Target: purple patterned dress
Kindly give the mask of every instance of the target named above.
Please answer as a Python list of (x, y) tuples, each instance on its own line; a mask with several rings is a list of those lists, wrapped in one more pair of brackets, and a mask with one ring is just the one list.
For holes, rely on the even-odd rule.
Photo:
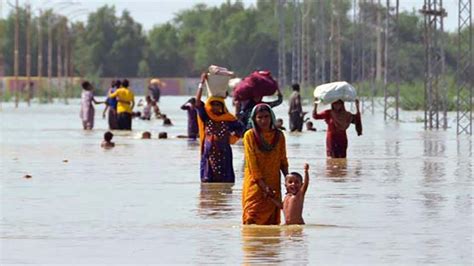
[(231, 132), (236, 132), (237, 135), (241, 135), (245, 127), (238, 121), (214, 121), (209, 118), (205, 110), (203, 105), (197, 108), (198, 114), (205, 125), (205, 137), (201, 157), (200, 170), (201, 182), (220, 182), (231, 183), (235, 182), (235, 177), (232, 160), (233, 159), (232, 150), (229, 141)]

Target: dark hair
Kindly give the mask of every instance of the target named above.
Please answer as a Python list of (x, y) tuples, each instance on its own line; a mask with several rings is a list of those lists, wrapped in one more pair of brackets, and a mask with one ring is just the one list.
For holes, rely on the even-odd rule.
[(84, 90), (89, 90), (91, 89), (91, 85), (89, 81), (83, 81), (81, 85)]
[(146, 139), (151, 138), (151, 133), (148, 131), (146, 131), (142, 133), (142, 138), (148, 138)]
[[(255, 109), (255, 111), (252, 117), (250, 118), (253, 122), (253, 123), (258, 130), (260, 130), (257, 125), (256, 118), (256, 117), (258, 113), (263, 111), (267, 111), (270, 115), (271, 117), (272, 111), (272, 110), (270, 106), (266, 104), (258, 104), (254, 107)], [(271, 120), (271, 128), (274, 128), (275, 126), (273, 122), (273, 120)]]
[(303, 181), (303, 177), (301, 176), (302, 175), (296, 172), (292, 172), (288, 174), (285, 178), (285, 179), (289, 176), (291, 176), (289, 175), (296, 176), (302, 183)]
[(151, 96), (147, 95), (145, 99), (147, 101), (152, 101)]
[(110, 86), (112, 87), (116, 87), (116, 80), (112, 80)]
[(300, 91), (300, 85), (298, 83), (294, 83), (293, 85), (292, 83), (292, 89), (295, 91)]
[(164, 125), (172, 125), (172, 123), (170, 119), (169, 118), (165, 118), (163, 122)]
[(108, 131), (104, 133), (104, 140), (108, 141), (107, 142), (111, 141), (111, 140), (113, 137), (113, 133), (109, 131)]
[(158, 136), (159, 139), (167, 139), (167, 132), (160, 132)]
[(128, 79), (125, 79), (123, 80), (121, 85), (126, 88), (130, 87), (129, 86), (129, 82)]
[(305, 124), (309, 125), (313, 125), (314, 124), (310, 121), (309, 121)]
[(117, 88), (121, 87), (122, 83), (120, 80), (116, 80), (115, 83), (115, 88)]
[(196, 103), (196, 99), (197, 98), (193, 97), (189, 99), (188, 102), (194, 104)]

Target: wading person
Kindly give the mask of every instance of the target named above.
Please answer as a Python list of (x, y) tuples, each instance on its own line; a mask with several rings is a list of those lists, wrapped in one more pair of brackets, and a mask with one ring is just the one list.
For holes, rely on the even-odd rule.
[(326, 137), (326, 149), (327, 157), (332, 158), (346, 158), (346, 153), (348, 145), (348, 141), (346, 131), (351, 123), (355, 124), (358, 136), (362, 135), (362, 126), (358, 100), (355, 101), (356, 107), (356, 115), (346, 111), (343, 100), (339, 100), (331, 104), (331, 109), (320, 113), (317, 112), (317, 102), (314, 103), (313, 118), (316, 119), (324, 119), (328, 126)]
[(122, 86), (112, 93), (109, 93), (108, 97), (112, 98), (116, 98), (118, 102), (117, 105), (117, 113), (118, 129), (123, 130), (132, 130), (132, 111), (135, 103), (134, 100), (134, 95), (133, 91), (129, 87), (129, 81), (126, 79), (124, 79), (121, 84)]
[(89, 130), (93, 129), (94, 125), (94, 119), (95, 111), (92, 103), (97, 104), (99, 104), (104, 103), (95, 100), (93, 92), (94, 89), (92, 85), (88, 81), (84, 81), (81, 85), (83, 90), (81, 96), (81, 104), (80, 117), (82, 121), (83, 129), (85, 130)]
[(280, 224), (281, 197), (280, 171), (285, 177), (288, 173), (288, 163), (286, 153), (286, 146), (284, 134), (275, 127), (275, 116), (270, 106), (265, 104), (258, 104), (253, 109), (250, 117), (250, 121), (252, 128), (245, 133), (244, 138), (245, 168), (242, 196), (243, 214), (243, 224), (274, 225)]
[(199, 133), (201, 145), (200, 177), (202, 182), (220, 182), (233, 183), (235, 178), (232, 160), (233, 159), (232, 150), (230, 145), (236, 142), (243, 132), (244, 127), (233, 115), (229, 113), (225, 105), (224, 98), (220, 97), (209, 97), (205, 104), (201, 101), (202, 91), (202, 85), (208, 75), (203, 74), (201, 78), (201, 82), (198, 89), (196, 97), (196, 106), (198, 115)]
[[(118, 129), (117, 112), (117, 99), (115, 98), (107, 97), (105, 104), (106, 106), (103, 112), (104, 119), (107, 112), (108, 123), (110, 131), (111, 130)], [(111, 86), (108, 91), (108, 95), (114, 93), (121, 85), (121, 81), (119, 80), (114, 80), (111, 82)]]
[(196, 99), (194, 97), (189, 99), (186, 103), (181, 106), (181, 110), (183, 110), (187, 111), (188, 122), (187, 127), (187, 137), (194, 140), (196, 139), (199, 133), (197, 121), (197, 120)]
[(304, 120), (304, 116), (305, 114), (302, 109), (301, 99), (300, 92), (300, 88), (299, 84), (293, 84), (292, 86), (293, 92), (289, 100), (289, 123), (290, 131), (292, 132), (296, 131), (301, 132), (302, 130)]

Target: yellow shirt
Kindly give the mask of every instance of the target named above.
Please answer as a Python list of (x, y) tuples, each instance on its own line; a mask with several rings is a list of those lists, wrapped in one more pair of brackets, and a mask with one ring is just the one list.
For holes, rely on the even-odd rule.
[(110, 96), (107, 97), (113, 98), (117, 98), (118, 101), (117, 106), (117, 113), (127, 112), (128, 113), (132, 113), (132, 102), (134, 102), (134, 95), (133, 91), (129, 88), (127, 88), (121, 87), (114, 92), (108, 95)]

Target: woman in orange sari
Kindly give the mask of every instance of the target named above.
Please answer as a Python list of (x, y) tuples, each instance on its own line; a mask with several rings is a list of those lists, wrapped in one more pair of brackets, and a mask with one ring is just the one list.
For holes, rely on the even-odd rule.
[(280, 130), (275, 127), (275, 116), (270, 106), (266, 104), (259, 104), (254, 107), (249, 120), (253, 127), (244, 134), (245, 170), (242, 196), (243, 214), (243, 224), (274, 225), (280, 225), (281, 194), (280, 175), (280, 170), (284, 175), (288, 175), (288, 163), (286, 155), (286, 146), (284, 134)]

